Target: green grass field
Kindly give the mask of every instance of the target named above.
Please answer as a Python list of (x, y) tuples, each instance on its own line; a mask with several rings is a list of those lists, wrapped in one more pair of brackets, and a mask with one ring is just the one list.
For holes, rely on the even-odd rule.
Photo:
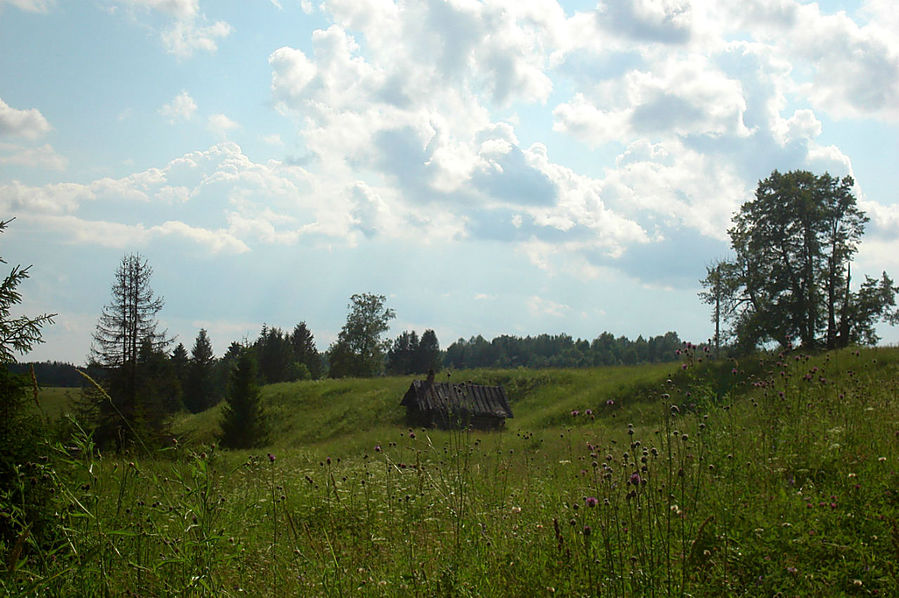
[(58, 486), (60, 544), (55, 551), (37, 547), (25, 562), (9, 567), (0, 587), (11, 595), (408, 596), (842, 596), (899, 596), (899, 349), (842, 351), (815, 357), (793, 354), (710, 364), (689, 353), (682, 364), (579, 370), (456, 371), (451, 379), (505, 384), (515, 416), (502, 432), (410, 430), (399, 402), (412, 378), (316, 381), (268, 386), (262, 390), (272, 429), (272, 445), (255, 451), (223, 451), (214, 447), (220, 409), (176, 418), (172, 427), (180, 442), (151, 455), (99, 456), (83, 438), (50, 461)]

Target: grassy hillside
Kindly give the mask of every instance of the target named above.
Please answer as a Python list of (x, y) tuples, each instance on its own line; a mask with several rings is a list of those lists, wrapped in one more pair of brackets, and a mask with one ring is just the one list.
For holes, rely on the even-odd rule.
[[(262, 393), (272, 432), (272, 446), (280, 448), (293, 447), (313, 448), (334, 454), (353, 454), (360, 447), (373, 446), (381, 435), (387, 436), (405, 428), (405, 410), (399, 403), (415, 377), (385, 377), (370, 379), (323, 380), (276, 384), (263, 387)], [(456, 382), (469, 381), (490, 385), (504, 385), (515, 417), (507, 422), (507, 431), (531, 430), (571, 425), (570, 412), (574, 410), (612, 413), (624, 405), (637, 410), (668, 377), (677, 376), (679, 364), (658, 365), (558, 370), (469, 370), (441, 374), (440, 379)], [(218, 432), (221, 411), (220, 406), (199, 414), (181, 414), (174, 423), (173, 432), (196, 442), (213, 443)], [(614, 410), (606, 404), (611, 400), (615, 405)]]
[(682, 365), (584, 370), (454, 372), (454, 379), (506, 385), (515, 415), (503, 432), (445, 432), (407, 428), (399, 402), (410, 378), (309, 382), (265, 387), (264, 398), (273, 426), (272, 445), (255, 451), (222, 452), (203, 445), (216, 434), (217, 411), (179, 418), (175, 428), (185, 441), (152, 457), (99, 458), (85, 441), (59, 465), (60, 524), (67, 543), (50, 557), (43, 552), (3, 579), (3, 588), (20, 594), (93, 595), (129, 592), (142, 595), (398, 596), (671, 595), (718, 596), (899, 596), (899, 349), (878, 349), (810, 357), (798, 354), (711, 364), (688, 352)]
[(73, 413), (73, 406), (80, 390), (76, 388), (50, 387), (40, 389), (39, 398), (39, 404), (41, 409), (52, 422), (67, 415)]

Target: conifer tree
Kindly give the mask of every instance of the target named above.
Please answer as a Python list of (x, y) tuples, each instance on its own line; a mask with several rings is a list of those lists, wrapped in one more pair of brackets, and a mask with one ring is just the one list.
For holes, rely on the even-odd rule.
[(146, 259), (137, 254), (131, 254), (123, 257), (116, 271), (112, 289), (112, 300), (103, 309), (93, 336), (90, 361), (101, 369), (110, 401), (101, 395), (97, 399), (97, 418), (95, 422), (95, 439), (100, 445), (115, 441), (116, 448), (121, 448), (139, 432), (139, 419), (149, 423), (150, 429), (160, 429), (159, 420), (165, 418), (165, 412), (148, 405), (141, 405), (139, 394), (141, 378), (141, 352), (148, 354), (163, 353), (171, 342), (165, 332), (158, 332), (157, 315), (164, 305), (163, 298), (155, 296), (150, 284), (152, 270)]
[(257, 447), (265, 443), (267, 439), (267, 428), (261, 402), (261, 398), (257, 382), (257, 369), (255, 357), (251, 350), (244, 350), (238, 359), (237, 364), (231, 375), (230, 391), (225, 405), (221, 427), (222, 434), (220, 440), (223, 447), (241, 449)]
[[(51, 510), (47, 507), (53, 487), (48, 478), (40, 475), (37, 464), (43, 456), (44, 445), (41, 441), (44, 431), (42, 418), (31, 399), (29, 389), (33, 382), (26, 377), (9, 372), (7, 366), (16, 361), (15, 355), (27, 353), (35, 344), (42, 342), (42, 327), (52, 323), (55, 314), (13, 317), (10, 312), (12, 307), (20, 303), (22, 299), (18, 287), (28, 277), (29, 267), (14, 266), (0, 284), (0, 515), (0, 555), (4, 546), (11, 546), (25, 537), (42, 537), (44, 532), (51, 524)], [(22, 516), (14, 518), (6, 505), (16, 505)], [(9, 221), (0, 221), (0, 232), (4, 231)], [(10, 572), (14, 562), (10, 560)]]
[(211, 342), (205, 329), (200, 329), (191, 352), (184, 392), (184, 404), (191, 412), (196, 413), (207, 409), (215, 404), (215, 358)]

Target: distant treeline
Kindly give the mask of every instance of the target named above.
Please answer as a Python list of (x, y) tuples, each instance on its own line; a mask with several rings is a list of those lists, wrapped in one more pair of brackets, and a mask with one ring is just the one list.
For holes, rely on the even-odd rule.
[[(466, 340), (461, 338), (439, 352), (437, 340), (431, 330), (421, 340), (428, 340), (424, 366), (417, 368), (401, 363), (399, 350), (409, 335), (404, 333), (394, 341), (392, 349), (388, 352), (386, 368), (389, 373), (423, 373), (434, 364), (456, 369), (529, 367), (534, 368), (565, 367), (586, 367), (664, 362), (676, 359), (675, 352), (683, 344), (675, 331), (646, 339), (640, 335), (635, 340), (605, 332), (592, 341), (576, 339), (566, 334), (527, 336), (501, 335), (490, 341), (479, 335)], [(265, 327), (254, 345), (260, 364), (260, 383), (321, 377), (327, 366), (311, 344), (311, 336), (301, 324), (293, 334), (285, 334), (277, 328)], [(9, 364), (9, 371), (29, 375), (32, 367), (40, 384), (46, 387), (79, 387), (84, 381), (71, 363), (50, 361)], [(234, 356), (228, 354), (225, 361)]]
[(7, 365), (10, 373), (30, 376), (33, 367), (36, 378), (41, 386), (48, 387), (77, 387), (81, 385), (84, 379), (77, 371), (75, 366), (70, 363), (54, 361), (39, 362), (13, 363)]
[(639, 336), (633, 341), (623, 336), (617, 337), (606, 331), (592, 341), (574, 339), (566, 334), (519, 337), (502, 335), (489, 342), (480, 335), (469, 340), (459, 339), (446, 349), (444, 360), (446, 366), (458, 369), (484, 367), (508, 368), (513, 367), (545, 368), (552, 367), (583, 367), (617, 365), (629, 365), (676, 360), (675, 351), (683, 345), (677, 334), (673, 332), (647, 339)]

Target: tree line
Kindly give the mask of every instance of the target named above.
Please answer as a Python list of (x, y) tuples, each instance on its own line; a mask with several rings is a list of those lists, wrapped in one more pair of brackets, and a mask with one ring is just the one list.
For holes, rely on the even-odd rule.
[[(222, 358), (215, 357), (207, 330), (200, 329), (190, 351), (159, 328), (157, 316), (165, 303), (151, 288), (152, 268), (140, 254), (125, 255), (114, 274), (110, 301), (101, 311), (93, 338), (87, 371), (92, 381), (84, 385), (78, 416), (88, 424), (98, 444), (122, 448), (138, 437), (163, 437), (169, 416), (183, 408), (196, 413), (227, 400), (223, 430), (253, 425), (246, 418), (257, 411), (259, 385), (315, 378), (424, 373), (442, 368), (511, 367), (578, 367), (670, 361), (683, 343), (674, 332), (634, 341), (605, 332), (590, 342), (563, 334), (521, 337), (502, 335), (488, 341), (481, 336), (458, 340), (442, 351), (434, 330), (404, 331), (392, 341), (384, 337), (395, 314), (382, 295), (364, 293), (351, 296), (345, 324), (327, 351), (318, 352), (312, 333), (303, 321), (289, 331), (264, 325), (257, 339), (232, 342)], [(899, 290), (885, 272), (878, 278), (867, 277), (853, 290), (851, 264), (868, 218), (857, 206), (852, 179), (795, 171), (784, 174), (774, 171), (735, 215), (729, 233), (734, 256), (708, 266), (700, 297), (713, 308), (714, 344), (719, 351), (746, 352), (771, 345), (800, 345), (808, 349), (877, 343), (877, 322), (899, 323), (894, 297)], [(36, 332), (30, 337), (12, 341), (11, 347), (25, 347)], [(10, 287), (28, 271), (13, 270)], [(223, 438), (223, 443), (236, 446), (244, 441)]]
[(468, 340), (459, 339), (447, 348), (444, 360), (445, 366), (459, 369), (484, 367), (507, 368), (521, 367), (536, 368), (563, 367), (588, 367), (663, 362), (675, 359), (675, 352), (683, 345), (675, 331), (646, 339), (641, 336), (633, 341), (623, 336), (616, 337), (610, 333), (604, 332), (592, 341), (573, 338), (566, 334), (519, 337), (507, 335), (501, 335), (489, 341), (479, 335)]

